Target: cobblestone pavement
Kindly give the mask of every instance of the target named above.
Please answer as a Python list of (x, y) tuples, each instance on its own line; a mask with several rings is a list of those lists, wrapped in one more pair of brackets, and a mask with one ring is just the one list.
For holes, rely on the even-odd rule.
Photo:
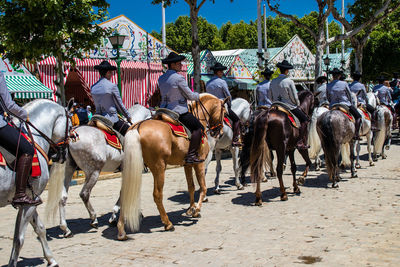
[[(289, 194), (289, 200), (281, 203), (278, 180), (272, 179), (262, 185), (264, 206), (258, 207), (253, 205), (255, 188), (251, 185), (239, 192), (234, 185), (231, 159), (224, 160), (221, 178), (223, 193), (215, 196), (212, 188), (215, 175), (215, 162), (211, 162), (207, 179), (209, 202), (204, 204), (199, 220), (187, 217), (183, 214), (188, 206), (187, 186), (182, 167), (167, 171), (164, 193), (164, 203), (170, 219), (175, 225), (175, 232), (164, 232), (158, 212), (152, 198), (153, 181), (151, 174), (144, 174), (142, 190), (142, 209), (145, 217), (140, 232), (129, 234), (129, 241), (121, 242), (116, 240), (117, 229), (108, 225), (107, 221), (120, 188), (120, 178), (101, 181), (94, 188), (91, 199), (99, 218), (99, 229), (94, 229), (89, 226), (88, 214), (79, 197), (80, 185), (71, 187), (67, 208), (68, 223), (75, 236), (65, 240), (56, 222), (46, 222), (49, 244), (60, 266), (171, 266), (175, 265), (216, 266), (300, 266), (306, 264), (321, 266), (399, 266), (400, 254), (400, 167), (398, 157), (400, 149), (395, 139), (386, 160), (379, 160), (374, 168), (368, 166), (365, 144), (362, 148), (362, 167), (358, 172), (359, 178), (350, 178), (349, 172), (342, 175), (345, 180), (339, 183), (339, 189), (327, 188), (328, 179), (324, 168), (319, 172), (311, 171), (300, 196)], [(0, 208), (0, 263), (6, 265), (10, 256), (16, 211), (11, 207)], [(45, 266), (41, 247), (32, 228), (28, 226), (25, 242), (19, 260), (19, 266)], [(290, 168), (286, 168), (284, 179), (288, 192), (292, 193)], [(302, 170), (305, 164), (297, 154), (296, 158)], [(43, 220), (45, 205), (41, 205), (39, 211)], [(46, 191), (42, 197), (46, 201)]]

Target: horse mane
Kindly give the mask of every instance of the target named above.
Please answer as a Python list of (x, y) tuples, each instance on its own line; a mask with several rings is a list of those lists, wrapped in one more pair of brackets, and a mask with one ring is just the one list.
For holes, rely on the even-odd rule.
[(298, 94), (299, 101), (302, 102), (305, 98), (306, 97), (309, 95), (313, 95), (311, 91), (307, 89), (303, 89), (305, 90), (300, 91)]
[(201, 93), (200, 96), (200, 101), (207, 101), (213, 99), (218, 99), (217, 97), (211, 94), (207, 93)]

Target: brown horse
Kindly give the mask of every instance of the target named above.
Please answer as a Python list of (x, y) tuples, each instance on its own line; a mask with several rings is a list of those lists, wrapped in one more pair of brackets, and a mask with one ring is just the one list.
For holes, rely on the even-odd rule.
[[(281, 200), (284, 201), (288, 199), (282, 179), (283, 169), (283, 165), (285, 160), (285, 156), (288, 155), (291, 163), (291, 170), (293, 177), (293, 185), (295, 194), (300, 194), (300, 190), (296, 181), (296, 172), (297, 168), (294, 158), (294, 152), (299, 138), (299, 129), (292, 126), (288, 117), (284, 112), (277, 110), (267, 110), (260, 113), (256, 118), (254, 124), (254, 135), (251, 147), (250, 161), (251, 171), (251, 180), (257, 182), (256, 193), (256, 205), (262, 205), (262, 199), (260, 189), (260, 181), (263, 174), (264, 165), (272, 166), (272, 161), (270, 149), (276, 151), (277, 157), (277, 165), (276, 170), (279, 181), (281, 194)], [(310, 117), (314, 104), (314, 98), (311, 92), (307, 90), (303, 90), (298, 95), (300, 103), (300, 108)], [(306, 168), (299, 180), (299, 183), (304, 183), (305, 178), (311, 165), (307, 149), (298, 151), (306, 161)]]
[[(127, 238), (124, 228), (125, 221), (129, 228), (135, 231), (139, 229), (141, 216), (140, 207), (140, 191), (142, 175), (143, 163), (151, 170), (154, 180), (154, 184), (153, 197), (158, 209), (166, 231), (170, 231), (174, 230), (174, 226), (170, 221), (165, 210), (162, 202), (163, 198), (163, 189), (166, 169), (167, 165), (184, 165), (184, 158), (188, 152), (189, 142), (186, 138), (175, 136), (172, 132), (168, 124), (160, 120), (147, 120), (136, 125), (126, 133), (124, 145), (125, 155), (123, 163), (121, 194), (121, 210), (118, 224), (118, 240), (125, 240)], [(224, 115), (226, 111), (224, 105), (227, 99), (223, 101), (210, 94), (200, 94), (200, 101), (190, 103), (190, 109), (212, 136), (219, 134), (222, 128)], [(199, 214), (203, 200), (206, 194), (205, 175), (205, 165), (203, 161), (202, 163), (184, 166), (190, 199), (190, 206), (186, 213), (190, 216), (199, 217)], [(194, 169), (200, 188), (200, 196), (197, 204), (195, 204), (194, 197), (195, 186), (194, 185), (192, 169)], [(199, 151), (199, 158), (205, 159), (209, 152), (209, 143), (205, 140)]]

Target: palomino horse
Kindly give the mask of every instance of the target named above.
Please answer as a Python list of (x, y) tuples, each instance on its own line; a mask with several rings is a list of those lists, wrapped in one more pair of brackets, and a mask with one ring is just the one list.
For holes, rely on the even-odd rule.
[(382, 105), (378, 105), (376, 112), (377, 125), (378, 131), (374, 133), (373, 142), (374, 147), (373, 152), (373, 160), (377, 162), (379, 153), (381, 153), (382, 159), (386, 159), (385, 148), (387, 151), (390, 147), (391, 141), (391, 130), (392, 122), (393, 118), (391, 112), (388, 107)]
[[(69, 155), (64, 165), (59, 166), (65, 168), (65, 172), (64, 177), (57, 178), (65, 181), (62, 183), (52, 183), (49, 187), (49, 195), (58, 198), (59, 204), (55, 206), (47, 205), (46, 210), (49, 216), (54, 218), (58, 207), (60, 214), (60, 227), (64, 233), (64, 237), (70, 237), (73, 235), (67, 224), (65, 207), (67, 202), (68, 195), (68, 191), (73, 174), (77, 168), (83, 171), (86, 177), (81, 191), (80, 196), (84, 204), (88, 211), (91, 221), (90, 225), (95, 228), (99, 227), (96, 213), (90, 201), (90, 195), (93, 188), (97, 182), (100, 172), (115, 172), (121, 165), (124, 154), (122, 150), (117, 149), (106, 143), (103, 132), (97, 128), (85, 125), (78, 127), (74, 130), (79, 137), (73, 142), (69, 142)], [(128, 110), (133, 123), (150, 118), (151, 114), (150, 110), (138, 104), (132, 107)], [(117, 212), (119, 211), (119, 199), (114, 208), (110, 223), (115, 221)], [(48, 203), (57, 203), (57, 201), (52, 201)]]
[[(207, 172), (207, 168), (212, 158), (213, 153), (211, 152), (215, 150), (216, 168), (215, 187), (214, 191), (216, 194), (220, 194), (219, 179), (220, 173), (222, 169), (221, 162), (222, 151), (228, 148), (232, 155), (233, 168), (235, 175), (235, 184), (239, 190), (243, 190), (243, 186), (239, 180), (239, 168), (238, 164), (239, 152), (239, 147), (232, 147), (233, 129), (224, 122), (223, 130), (223, 134), (218, 138), (214, 138), (208, 134), (208, 140), (210, 148), (210, 152), (206, 160), (206, 174)], [(251, 108), (249, 103), (245, 99), (237, 98), (232, 101), (232, 110), (237, 114), (241, 121), (242, 125), (246, 125), (249, 121), (251, 116)]]
[[(299, 130), (292, 126), (288, 116), (283, 112), (279, 110), (267, 110), (260, 113), (256, 118), (254, 124), (254, 135), (251, 147), (250, 161), (251, 169), (251, 176), (252, 180), (257, 182), (256, 193), (256, 205), (262, 205), (262, 200), (260, 188), (260, 180), (264, 170), (264, 166), (266, 162), (271, 167), (272, 161), (270, 150), (275, 150), (277, 155), (277, 165), (276, 170), (279, 181), (281, 194), (281, 201), (288, 200), (282, 178), (283, 172), (283, 166), (286, 154), (288, 154), (291, 164), (291, 170), (293, 178), (294, 193), (299, 194), (300, 190), (296, 181), (296, 171), (297, 169), (294, 157), (294, 153), (299, 136)], [(307, 90), (303, 90), (298, 95), (300, 103), (300, 108), (309, 116), (311, 115), (314, 103), (314, 98), (312, 93)], [(306, 168), (300, 178), (303, 183), (308, 172), (311, 162), (308, 156), (308, 149), (299, 151), (306, 160)]]
[[(46, 153), (49, 151), (50, 145), (54, 145), (59, 142), (65, 143), (68, 137), (69, 128), (71, 124), (68, 118), (67, 110), (53, 101), (40, 99), (33, 101), (25, 105), (24, 109), (29, 113), (30, 121), (43, 135), (39, 134), (36, 130), (32, 129), (32, 133), (35, 141)], [(30, 223), (34, 229), (42, 246), (45, 259), (47, 260), (49, 266), (58, 266), (48, 245), (46, 235), (46, 229), (39, 217), (36, 206), (28, 205), (18, 207), (18, 214), (16, 219), (12, 250), (10, 260), (8, 266), (16, 266), (21, 249), (23, 245), (27, 224)], [(11, 168), (5, 167), (0, 168), (0, 207), (5, 206), (11, 202), (15, 189), (15, 174)], [(37, 153), (40, 164), (41, 176), (35, 179), (30, 178), (29, 183), (33, 188), (26, 192), (32, 197), (39, 196), (45, 188), (49, 179), (49, 174), (48, 163), (43, 155), (38, 151)], [(68, 105), (72, 107), (72, 102)]]
[[(324, 151), (326, 165), (330, 181), (332, 181), (332, 187), (337, 187), (337, 183), (340, 179), (339, 172), (339, 166), (338, 162), (342, 146), (349, 144), (350, 152), (351, 173), (352, 177), (357, 177), (356, 171), (354, 165), (354, 143), (353, 138), (355, 130), (355, 125), (341, 110), (331, 110), (330, 111), (323, 113), (319, 118), (317, 122), (317, 131), (321, 141), (322, 147)], [(342, 157), (344, 161), (350, 156), (346, 153), (346, 149), (342, 149)]]
[[(166, 231), (174, 230), (174, 226), (169, 219), (163, 205), (163, 190), (166, 168), (168, 164), (173, 165), (184, 165), (184, 159), (187, 153), (189, 145), (189, 141), (185, 138), (176, 136), (172, 133), (170, 126), (165, 122), (158, 120), (147, 120), (138, 124), (127, 132), (124, 143), (125, 153), (123, 165), (121, 192), (121, 207), (120, 216), (118, 222), (118, 240), (126, 240), (127, 238), (124, 226), (126, 221), (128, 227), (133, 230), (138, 230), (140, 226), (141, 211), (140, 210), (140, 197), (143, 163), (151, 170), (154, 180), (154, 186), (153, 197), (158, 209)], [(211, 135), (214, 136), (219, 133), (222, 128), (223, 119), (225, 111), (224, 105), (227, 99), (223, 101), (210, 94), (200, 94), (200, 100), (196, 102), (191, 103), (191, 109), (198, 118), (204, 127), (212, 131)], [(205, 175), (205, 162), (184, 166), (190, 199), (190, 206), (186, 213), (190, 216), (199, 217), (202, 203), (206, 194)], [(194, 186), (192, 169), (195, 170), (197, 180), (200, 186), (200, 196), (197, 204), (195, 204), (194, 197), (195, 186)], [(201, 147), (199, 153), (200, 158), (205, 159), (209, 151), (209, 146), (206, 140)]]

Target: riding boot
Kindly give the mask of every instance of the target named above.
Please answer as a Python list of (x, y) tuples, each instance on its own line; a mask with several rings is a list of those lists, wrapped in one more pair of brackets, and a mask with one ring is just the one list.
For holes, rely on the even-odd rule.
[(233, 131), (232, 146), (242, 146), (242, 144), (239, 139), (240, 139), (240, 121), (236, 121), (233, 125)]
[(203, 130), (199, 129), (192, 132), (190, 143), (189, 145), (189, 149), (188, 153), (185, 158), (185, 163), (188, 164), (197, 164), (203, 162), (204, 160), (198, 158), (198, 151), (201, 143), (202, 135), (202, 131)]
[(377, 117), (377, 111), (375, 110), (371, 115), (371, 130), (372, 132), (376, 132), (380, 130), (377, 127), (377, 120), (376, 115)]
[(304, 150), (309, 148), (308, 143), (307, 145), (308, 135), (308, 122), (305, 121), (300, 124), (299, 133), (299, 139), (296, 146), (298, 150)]
[(17, 162), (16, 177), (16, 189), (12, 204), (15, 208), (16, 205), (38, 205), (42, 203), (41, 199), (38, 197), (34, 200), (27, 196), (25, 191), (26, 191), (27, 184), (32, 164), (32, 156), (27, 154), (22, 154), (19, 158)]
[(359, 136), (359, 132), (361, 124), (361, 118), (359, 118), (355, 120), (355, 133), (353, 139), (356, 140), (361, 140), (361, 138)]

